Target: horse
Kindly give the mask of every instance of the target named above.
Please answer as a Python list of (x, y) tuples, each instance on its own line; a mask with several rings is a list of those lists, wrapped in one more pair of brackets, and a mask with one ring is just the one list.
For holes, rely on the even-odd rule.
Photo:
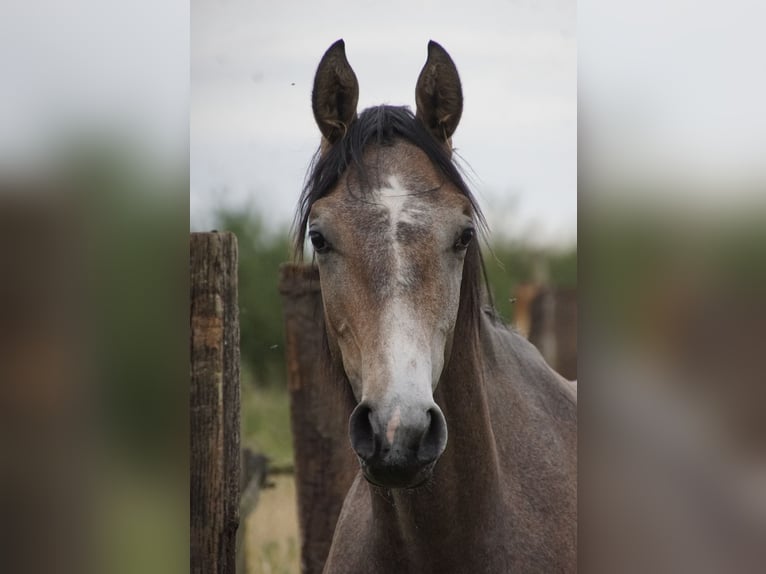
[(351, 401), (348, 435), (360, 468), (344, 500), (324, 569), (324, 574), (575, 572), (577, 537), (576, 388), (547, 365), (538, 351), (493, 312), (479, 241), (486, 232), (485, 220), (453, 157), (452, 137), (462, 115), (463, 95), (457, 68), (445, 48), (430, 40), (427, 59), (416, 83), (416, 110), (382, 104), (357, 113), (359, 83), (348, 61), (342, 39), (328, 48), (317, 68), (312, 91), (312, 109), (322, 140), (309, 168), (295, 218), (295, 250), (300, 257), (308, 236), (319, 272), (327, 363), (338, 373)]

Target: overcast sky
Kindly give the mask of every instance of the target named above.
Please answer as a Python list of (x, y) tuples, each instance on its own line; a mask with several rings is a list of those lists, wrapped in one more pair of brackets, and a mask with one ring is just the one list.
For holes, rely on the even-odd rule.
[(250, 202), (270, 211), (274, 226), (289, 222), (309, 159), (320, 140), (310, 112), (310, 89), (316, 65), (329, 44), (342, 36), (361, 85), (361, 106), (385, 103), (413, 105), (415, 79), (425, 60), (427, 39), (437, 39), (454, 56), (463, 80), (466, 107), (454, 143), (473, 168), (475, 189), (496, 233), (528, 237), (537, 242), (570, 242), (576, 237), (577, 97), (579, 90), (580, 174), (618, 182), (602, 186), (612, 193), (628, 189), (689, 190), (695, 206), (703, 200), (716, 207), (748, 192), (763, 199), (766, 179), (766, 76), (763, 71), (765, 3), (754, 0), (645, 0), (641, 2), (594, 0), (575, 2), (519, 0), (414, 2), (234, 0), (193, 0), (190, 37), (189, 4), (181, 0), (163, 1), (74, 0), (70, 2), (6, 0), (8, 18), (0, 19), (0, 74), (7, 88), (0, 91), (0, 172), (41, 161), (79, 132), (98, 131), (129, 142), (162, 164), (182, 165), (191, 135), (191, 219), (195, 230), (209, 227), (211, 210), (221, 202), (240, 207)]
[(758, 0), (715, 1), (711, 0), (644, 0), (640, 2), (615, 2), (611, 0), (589, 0), (578, 5), (579, 39), (580, 171), (601, 181), (608, 194), (632, 181), (631, 189), (674, 197), (679, 195), (692, 208), (702, 203), (716, 208), (763, 195), (766, 178), (766, 86), (765, 39), (766, 3)]
[(308, 164), (320, 140), (309, 103), (314, 71), (324, 51), (338, 38), (345, 38), (347, 55), (360, 83), (360, 109), (382, 103), (414, 106), (415, 81), (424, 63), (428, 39), (439, 41), (453, 57), (461, 76), (465, 100), (463, 116), (453, 142), (465, 162), (477, 194), (494, 233), (527, 238), (538, 244), (568, 244), (576, 242), (577, 102), (576, 4), (572, 1), (459, 2), (452, 0), (416, 3), (399, 0), (391, 2), (354, 1), (290, 2), (271, 0), (261, 2), (193, 0), (191, 27), (191, 221), (194, 230), (212, 226), (211, 211), (216, 205), (245, 206), (249, 203), (269, 214), (270, 225), (289, 224)]

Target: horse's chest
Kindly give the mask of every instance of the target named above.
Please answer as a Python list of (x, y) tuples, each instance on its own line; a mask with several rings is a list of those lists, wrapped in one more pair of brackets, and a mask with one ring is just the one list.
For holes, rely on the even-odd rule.
[(509, 538), (499, 534), (500, 529), (485, 531), (474, 529), (470, 532), (462, 524), (450, 524), (449, 535), (439, 534), (425, 526), (413, 529), (411, 524), (402, 532), (400, 522), (391, 522), (389, 516), (376, 518), (365, 508), (356, 513), (347, 513), (338, 523), (332, 549), (325, 568), (325, 574), (336, 574), (354, 572), (369, 574), (463, 574), (469, 572), (480, 572), (484, 574), (507, 574), (511, 563)]

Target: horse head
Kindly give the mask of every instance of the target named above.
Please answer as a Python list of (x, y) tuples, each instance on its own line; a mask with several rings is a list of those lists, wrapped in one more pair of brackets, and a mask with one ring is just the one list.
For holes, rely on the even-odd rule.
[(447, 52), (435, 42), (429, 42), (428, 57), (416, 84), (416, 115), (402, 107), (376, 106), (357, 114), (358, 81), (346, 57), (342, 39), (328, 49), (317, 68), (312, 97), (313, 113), (323, 139), (309, 175), (298, 219), (300, 243), (306, 230), (314, 250), (319, 273), (330, 352), (342, 365), (357, 404), (349, 421), (350, 440), (368, 482), (391, 488), (415, 487), (427, 480), (447, 444), (447, 422), (433, 396), (456, 344), (456, 334), (466, 260), (478, 261), (480, 256), (475, 238), (481, 217), (451, 158), (451, 139), (462, 113), (462, 91), (456, 67)]

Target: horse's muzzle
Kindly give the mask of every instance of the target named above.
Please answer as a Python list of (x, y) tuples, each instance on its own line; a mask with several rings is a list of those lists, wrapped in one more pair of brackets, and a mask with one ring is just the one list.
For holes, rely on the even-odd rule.
[(365, 478), (371, 483), (388, 488), (412, 488), (426, 481), (431, 475), (434, 465), (445, 449), (447, 438), (447, 428), (445, 419), (439, 407), (433, 402), (424, 406), (396, 405), (386, 408), (374, 408), (370, 403), (362, 402), (353, 410), (349, 424), (351, 444), (359, 458)]

